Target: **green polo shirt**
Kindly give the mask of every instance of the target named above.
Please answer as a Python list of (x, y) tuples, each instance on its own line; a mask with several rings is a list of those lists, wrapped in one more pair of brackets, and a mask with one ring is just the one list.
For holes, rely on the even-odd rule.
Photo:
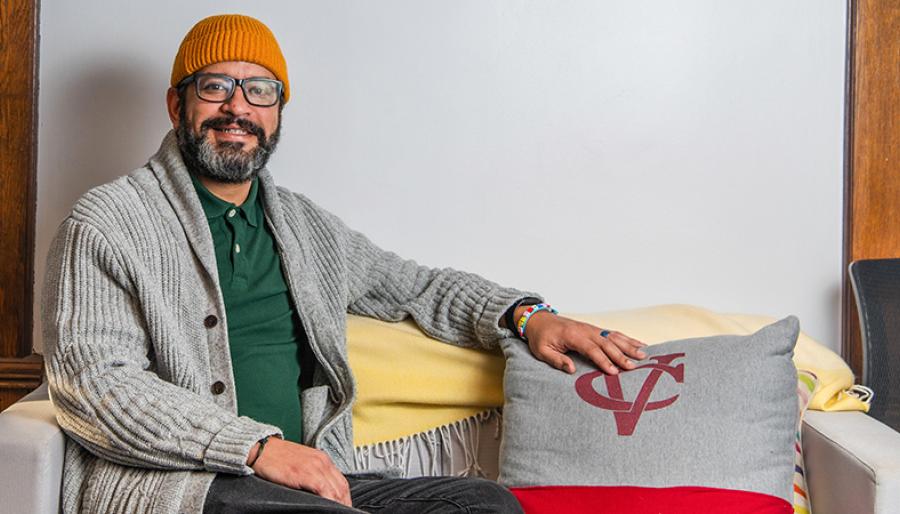
[(258, 180), (254, 178), (248, 198), (239, 206), (216, 197), (192, 175), (194, 185), (207, 219), (214, 243), (219, 280), (225, 304), (228, 332), (239, 414), (281, 428), (287, 441), (302, 442), (300, 390), (301, 359), (308, 346), (305, 332), (290, 297), (276, 243), (265, 219), (262, 201), (258, 194)]

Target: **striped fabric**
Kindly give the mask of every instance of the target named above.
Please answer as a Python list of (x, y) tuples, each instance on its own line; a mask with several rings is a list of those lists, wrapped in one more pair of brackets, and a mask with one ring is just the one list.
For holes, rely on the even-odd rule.
[(806, 481), (801, 441), (802, 419), (811, 398), (816, 389), (818, 382), (817, 376), (811, 372), (804, 370), (798, 370), (797, 392), (798, 396), (798, 422), (795, 434), (795, 469), (793, 481), (793, 505), (795, 514), (812, 514)]

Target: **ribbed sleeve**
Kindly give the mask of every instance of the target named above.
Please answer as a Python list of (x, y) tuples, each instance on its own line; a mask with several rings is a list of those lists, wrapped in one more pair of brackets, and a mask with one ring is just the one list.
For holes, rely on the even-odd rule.
[(163, 380), (152, 370), (154, 349), (150, 342), (142, 298), (137, 297), (132, 284), (140, 269), (111, 246), (98, 228), (69, 218), (61, 225), (48, 256), (48, 278), (44, 292), (44, 323), (48, 381), (59, 424), (65, 432), (93, 454), (120, 464), (170, 470), (203, 470), (243, 474), (253, 472), (243, 464), (253, 443), (266, 435), (280, 433), (277, 428), (237, 416), (194, 391)]
[[(48, 383), (60, 426), (77, 444), (68, 446), (62, 501), (66, 511), (173, 513), (201, 505), (213, 473), (250, 474), (245, 460), (251, 446), (265, 435), (282, 433), (276, 427), (238, 416), (224, 303), (218, 281), (213, 242), (205, 216), (179, 152), (174, 132), (170, 132), (146, 167), (85, 193), (61, 226), (49, 252), (42, 309)], [(353, 470), (351, 410), (356, 389), (346, 351), (346, 312), (397, 321), (411, 316), (430, 336), (456, 344), (489, 348), (513, 333), (498, 326), (502, 314), (516, 299), (537, 294), (505, 288), (471, 273), (425, 267), (383, 250), (304, 197), (276, 187), (267, 169), (259, 173), (267, 221), (275, 236), (289, 289), (317, 359), (312, 386), (304, 392), (302, 423), (310, 445), (325, 451), (342, 471)]]
[(326, 213), (310, 217), (314, 222), (332, 224), (331, 230), (340, 232), (347, 265), (348, 277), (349, 312), (389, 321), (399, 321), (409, 316), (429, 335), (443, 341), (463, 346), (495, 348), (500, 339), (513, 336), (512, 331), (499, 327), (499, 322), (504, 313), (517, 299), (540, 296), (536, 293), (501, 286), (478, 275), (449, 268), (440, 269), (423, 266), (380, 248), (359, 232), (349, 229), (337, 218)]

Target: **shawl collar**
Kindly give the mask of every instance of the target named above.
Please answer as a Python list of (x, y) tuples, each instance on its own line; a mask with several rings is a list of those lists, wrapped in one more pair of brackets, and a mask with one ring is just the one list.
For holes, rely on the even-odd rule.
[[(217, 267), (213, 240), (205, 213), (192, 183), (190, 174), (185, 165), (178, 146), (175, 132), (171, 129), (164, 138), (158, 151), (149, 159), (149, 166), (158, 180), (160, 187), (173, 209), (179, 222), (183, 228), (190, 245), (208, 275), (218, 284)], [(258, 194), (262, 195), (264, 209), (276, 234), (281, 235), (289, 233), (276, 187), (269, 171), (265, 167), (259, 171), (259, 189)], [(302, 262), (291, 262), (293, 270), (298, 277), (304, 257), (298, 245), (289, 238), (279, 237), (280, 243), (285, 245), (284, 252), (292, 258), (297, 255)], [(310, 286), (304, 283), (300, 288), (308, 290)]]
[[(309, 272), (308, 233), (304, 227), (291, 227), (285, 215), (282, 199), (269, 171), (264, 168), (259, 171), (259, 192), (262, 197), (264, 209), (279, 248), (282, 261), (286, 268), (287, 284), (311, 344), (321, 356), (318, 361), (323, 367), (339, 399), (353, 397), (353, 386), (345, 356), (330, 350), (326, 356), (321, 345), (329, 339), (329, 330), (343, 331), (345, 325), (341, 322), (336, 323), (324, 309), (322, 301), (318, 300), (322, 293)], [(150, 159), (149, 164), (186, 235), (187, 239), (199, 261), (220, 291), (213, 240), (205, 214), (179, 150), (174, 131), (170, 131), (165, 137), (158, 152)]]
[(158, 151), (150, 158), (149, 166), (155, 175), (163, 192), (173, 209), (195, 254), (208, 275), (213, 278), (214, 283), (218, 284), (218, 278), (213, 239), (202, 206), (191, 181), (190, 175), (182, 158), (174, 130), (170, 130), (164, 138)]

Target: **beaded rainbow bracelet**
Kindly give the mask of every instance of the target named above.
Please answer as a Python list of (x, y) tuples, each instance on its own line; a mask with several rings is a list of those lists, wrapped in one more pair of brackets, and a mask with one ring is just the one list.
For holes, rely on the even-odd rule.
[(548, 311), (552, 314), (558, 314), (558, 311), (548, 304), (544, 303), (537, 303), (539, 304), (532, 305), (528, 307), (520, 318), (517, 324), (517, 331), (520, 338), (527, 341), (525, 334), (527, 323), (531, 316), (540, 311)]

